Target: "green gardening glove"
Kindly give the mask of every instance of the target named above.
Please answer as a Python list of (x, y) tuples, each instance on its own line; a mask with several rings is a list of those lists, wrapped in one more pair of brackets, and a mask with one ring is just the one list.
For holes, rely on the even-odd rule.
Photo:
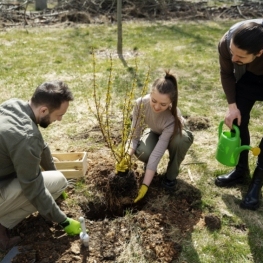
[(69, 235), (77, 235), (81, 233), (81, 227), (80, 222), (70, 218), (67, 218), (66, 220), (59, 224), (60, 226), (64, 228), (65, 232)]
[(148, 190), (148, 186), (144, 184), (142, 184), (139, 190), (138, 196), (137, 197), (134, 201), (134, 203), (138, 202), (140, 200), (144, 197)]

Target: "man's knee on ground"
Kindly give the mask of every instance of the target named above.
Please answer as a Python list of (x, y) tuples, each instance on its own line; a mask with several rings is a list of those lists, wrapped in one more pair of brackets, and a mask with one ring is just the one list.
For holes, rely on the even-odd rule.
[(47, 171), (43, 172), (43, 174), (45, 185), (52, 195), (53, 194), (60, 194), (67, 188), (68, 184), (68, 182), (62, 172), (56, 170), (54, 171)]
[(66, 178), (63, 174), (62, 172), (58, 171), (57, 172), (59, 173), (58, 178), (58, 186), (59, 184), (64, 191), (65, 187), (66, 189), (68, 185), (68, 180)]

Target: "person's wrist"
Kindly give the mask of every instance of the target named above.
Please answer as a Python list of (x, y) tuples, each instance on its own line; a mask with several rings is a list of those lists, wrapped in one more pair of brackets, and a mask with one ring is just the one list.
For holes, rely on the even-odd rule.
[(131, 147), (129, 148), (127, 153), (131, 156), (132, 156), (135, 150)]
[(60, 226), (64, 228), (68, 226), (70, 223), (67, 217), (65, 220), (58, 224), (60, 225)]
[(230, 110), (236, 110), (237, 108), (237, 107), (236, 103), (230, 103), (232, 104), (228, 104), (229, 111)]

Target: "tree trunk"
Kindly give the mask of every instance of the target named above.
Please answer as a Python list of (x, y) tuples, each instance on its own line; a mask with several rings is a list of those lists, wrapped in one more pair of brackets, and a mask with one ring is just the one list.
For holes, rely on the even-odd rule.
[(47, 0), (35, 0), (35, 10), (39, 11), (43, 10), (47, 8)]
[(118, 33), (117, 48), (117, 50), (118, 54), (122, 56), (122, 0), (117, 0), (117, 20), (118, 30), (117, 28)]

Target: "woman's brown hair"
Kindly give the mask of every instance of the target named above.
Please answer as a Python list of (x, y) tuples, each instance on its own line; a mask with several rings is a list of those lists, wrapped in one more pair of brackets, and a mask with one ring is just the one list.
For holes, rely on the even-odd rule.
[(171, 112), (175, 119), (175, 123), (174, 130), (172, 137), (179, 133), (182, 134), (182, 124), (179, 118), (177, 113), (178, 95), (178, 89), (177, 80), (175, 76), (171, 74), (170, 73), (169, 71), (165, 71), (165, 76), (154, 81), (152, 88), (152, 91), (156, 90), (161, 94), (167, 94), (169, 97), (172, 103)]

